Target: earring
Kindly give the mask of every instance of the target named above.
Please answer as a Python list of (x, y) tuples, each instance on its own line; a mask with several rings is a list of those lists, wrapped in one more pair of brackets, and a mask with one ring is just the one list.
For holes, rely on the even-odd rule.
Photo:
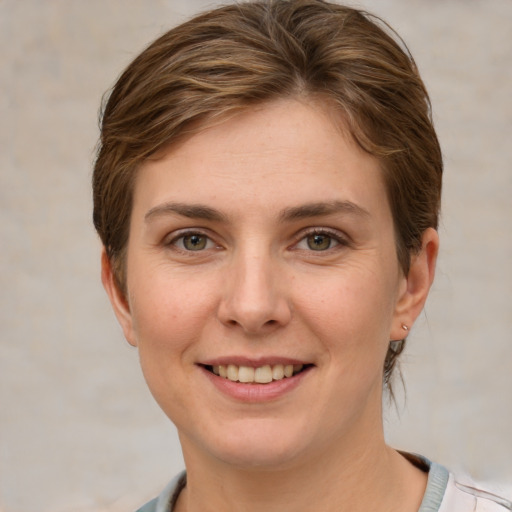
[(409, 329), (409, 328), (406, 324), (402, 324), (402, 329), (406, 331), (410, 330)]

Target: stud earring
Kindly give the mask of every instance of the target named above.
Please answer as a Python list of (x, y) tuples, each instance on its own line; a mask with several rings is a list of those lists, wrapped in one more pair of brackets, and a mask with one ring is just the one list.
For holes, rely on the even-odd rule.
[(402, 329), (406, 331), (410, 330), (409, 329), (409, 328), (406, 324), (402, 324)]

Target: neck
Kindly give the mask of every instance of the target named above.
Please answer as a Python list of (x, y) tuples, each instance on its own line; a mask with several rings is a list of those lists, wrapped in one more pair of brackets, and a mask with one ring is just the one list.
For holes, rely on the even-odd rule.
[(216, 512), (220, 510), (228, 512), (243, 510), (247, 512), (305, 512), (313, 509), (325, 512), (361, 512), (371, 510), (378, 512), (413, 512), (418, 510), (426, 485), (426, 475), (413, 466), (394, 450), (385, 445), (383, 437), (374, 438), (364, 443), (340, 443), (312, 456), (302, 458), (279, 468), (241, 468), (220, 462), (216, 459), (196, 460), (191, 452), (183, 450), (187, 464), (187, 486), (181, 494), (176, 507), (176, 512)]

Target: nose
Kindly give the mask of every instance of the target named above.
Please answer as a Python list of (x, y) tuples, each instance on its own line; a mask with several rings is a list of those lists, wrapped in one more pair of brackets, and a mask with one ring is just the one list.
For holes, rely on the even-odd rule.
[(285, 278), (277, 263), (273, 259), (271, 255), (247, 251), (243, 251), (233, 256), (233, 260), (226, 270), (221, 301), (219, 305), (218, 315), (221, 322), (231, 327), (238, 326), (248, 335), (267, 334), (287, 324), (291, 318), (291, 311)]

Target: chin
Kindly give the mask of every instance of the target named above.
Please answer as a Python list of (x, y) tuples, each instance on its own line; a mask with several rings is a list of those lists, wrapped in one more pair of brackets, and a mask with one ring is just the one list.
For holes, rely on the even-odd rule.
[(287, 468), (297, 462), (302, 451), (299, 447), (269, 444), (263, 446), (259, 443), (246, 443), (240, 446), (231, 446), (227, 447), (223, 450), (218, 450), (215, 455), (224, 463), (231, 467), (235, 467), (241, 470), (278, 470)]
[[(259, 469), (266, 470), (276, 470), (288, 467), (298, 460), (306, 449), (307, 443), (303, 428), (291, 429), (289, 424), (273, 420), (264, 419), (252, 420), (246, 419), (230, 425), (230, 429), (218, 429), (221, 434), (205, 439), (202, 435), (193, 442), (196, 451), (198, 446), (201, 452), (209, 452), (211, 457), (232, 467), (249, 470)], [(180, 436), (185, 456), (190, 447), (190, 438), (186, 439)], [(212, 428), (209, 434), (213, 434)]]

